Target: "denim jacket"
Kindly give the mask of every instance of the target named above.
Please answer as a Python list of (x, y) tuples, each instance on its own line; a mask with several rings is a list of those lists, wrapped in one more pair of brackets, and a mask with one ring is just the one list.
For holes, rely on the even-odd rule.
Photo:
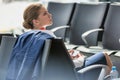
[(8, 70), (6, 80), (38, 80), (38, 79), (40, 75), (40, 57), (42, 53), (45, 40), (48, 39), (53, 38), (52, 36), (39, 30), (32, 30), (34, 31), (30, 31), (23, 34), (18, 38), (15, 45), (14, 46), (11, 56), (10, 61), (8, 66)]

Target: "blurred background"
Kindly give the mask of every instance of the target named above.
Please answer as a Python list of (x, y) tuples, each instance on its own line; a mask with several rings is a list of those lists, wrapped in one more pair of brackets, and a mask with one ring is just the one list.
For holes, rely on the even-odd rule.
[[(47, 7), (47, 3), (50, 1), (61, 2), (98, 2), (99, 0), (4, 0), (0, 0), (0, 33), (3, 32), (12, 32), (14, 31), (16, 33), (21, 34), (21, 29), (24, 29), (22, 25), (23, 20), (22, 16), (23, 14), (24, 8), (31, 3), (35, 2), (39, 2), (43, 4)], [(101, 0), (99, 1), (111, 1), (109, 0)], [(115, 1), (120, 1), (118, 0), (112, 0)]]

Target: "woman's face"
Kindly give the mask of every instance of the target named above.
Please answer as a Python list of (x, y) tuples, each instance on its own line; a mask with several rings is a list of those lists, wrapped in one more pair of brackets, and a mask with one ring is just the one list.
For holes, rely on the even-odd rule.
[(53, 22), (52, 21), (52, 16), (47, 10), (45, 7), (42, 7), (39, 12), (39, 14), (38, 18), (33, 20), (33, 22), (35, 29), (39, 29), (44, 27), (45, 29), (46, 26), (50, 26)]

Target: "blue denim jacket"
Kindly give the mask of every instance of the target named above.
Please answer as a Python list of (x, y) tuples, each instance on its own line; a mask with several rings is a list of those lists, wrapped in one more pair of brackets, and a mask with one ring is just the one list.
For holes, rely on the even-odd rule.
[(54, 38), (53, 37), (46, 33), (42, 32), (38, 30), (32, 30), (34, 31), (30, 31), (23, 34), (19, 37), (13, 49), (10, 60), (8, 67), (8, 70), (6, 80), (38, 80), (38, 78), (40, 75), (40, 56), (42, 53), (43, 46), (46, 39), (50, 38)]

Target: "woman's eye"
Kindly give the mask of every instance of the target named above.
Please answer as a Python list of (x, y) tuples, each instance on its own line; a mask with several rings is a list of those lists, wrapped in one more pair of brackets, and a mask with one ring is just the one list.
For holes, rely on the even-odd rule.
[(42, 14), (45, 16), (47, 13)]
[(46, 15), (46, 13), (43, 14)]

